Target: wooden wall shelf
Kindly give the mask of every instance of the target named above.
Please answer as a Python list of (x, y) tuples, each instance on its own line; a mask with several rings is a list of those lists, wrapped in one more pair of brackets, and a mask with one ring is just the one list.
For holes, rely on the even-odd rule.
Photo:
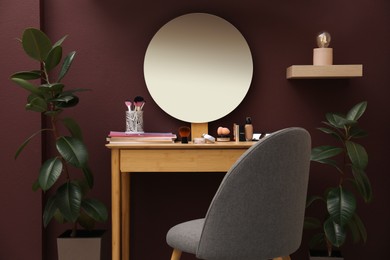
[(307, 65), (293, 65), (287, 68), (286, 75), (287, 79), (308, 79), (313, 78), (311, 79), (318, 78), (342, 78), (363, 77), (363, 65), (359, 64), (355, 65), (327, 65), (323, 66)]

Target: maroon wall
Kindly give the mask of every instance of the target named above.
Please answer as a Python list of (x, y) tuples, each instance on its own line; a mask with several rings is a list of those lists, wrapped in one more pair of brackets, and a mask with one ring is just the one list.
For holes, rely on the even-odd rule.
[(33, 0), (24, 1), (2, 0), (0, 4), (0, 30), (1, 34), (0, 41), (0, 87), (1, 91), (0, 98), (1, 141), (0, 150), (1, 157), (0, 170), (0, 212), (0, 259), (21, 259), (42, 260), (41, 198), (41, 193), (33, 193), (31, 187), (36, 178), (36, 172), (39, 168), (41, 158), (40, 145), (40, 138), (35, 139), (22, 155), (15, 162), (14, 155), (19, 145), (30, 135), (40, 127), (40, 114), (26, 113), (24, 109), (26, 98), (25, 91), (9, 83), (9, 76), (18, 70), (32, 68), (37, 65), (25, 60), (23, 52), (16, 39), (24, 28), (28, 26), (39, 26), (40, 22), (39, 9), (39, 1)]
[[(368, 100), (368, 110), (361, 120), (361, 124), (371, 135), (361, 142), (366, 146), (370, 159), (367, 172), (371, 179), (375, 198), (370, 205), (359, 203), (359, 212), (365, 221), (369, 236), (366, 244), (356, 246), (348, 243), (342, 251), (347, 259), (372, 259), (385, 257), (390, 229), (389, 190), (390, 179), (385, 164), (387, 157), (386, 147), (390, 145), (388, 135), (390, 110), (386, 104), (389, 98), (390, 36), (390, 3), (385, 0), (369, 2), (363, 0), (329, 1), (243, 1), (234, 4), (223, 1), (170, 1), (160, 2), (147, 0), (142, 2), (89, 0), (85, 1), (45, 1), (43, 5), (44, 26), (48, 34), (55, 39), (70, 34), (65, 43), (65, 51), (77, 50), (78, 54), (66, 81), (71, 87), (92, 88), (92, 92), (81, 94), (81, 101), (77, 110), (71, 110), (68, 114), (76, 117), (83, 127), (91, 154), (92, 169), (96, 177), (96, 195), (110, 205), (110, 151), (104, 147), (105, 137), (110, 130), (124, 130), (125, 99), (140, 95), (146, 97), (145, 116), (145, 131), (176, 131), (179, 126), (186, 124), (168, 116), (153, 102), (145, 86), (143, 75), (143, 59), (148, 43), (159, 28), (174, 17), (191, 12), (206, 12), (218, 15), (233, 23), (245, 36), (252, 50), (254, 63), (254, 75), (251, 89), (241, 105), (234, 111), (223, 119), (210, 123), (210, 133), (214, 134), (217, 127), (223, 125), (230, 127), (234, 122), (242, 123), (246, 116), (252, 116), (255, 131), (271, 131), (290, 126), (300, 126), (309, 130), (313, 138), (313, 145), (326, 144), (329, 140), (315, 129), (323, 119), (325, 112), (343, 112), (362, 100)], [(202, 216), (221, 178), (222, 174), (151, 174), (133, 174), (132, 185), (132, 259), (169, 259), (170, 249), (165, 242), (165, 233), (170, 226), (180, 221)], [(10, 159), (14, 144), (26, 134), (26, 118), (27, 114), (22, 111), (22, 93), (11, 90), (13, 86), (6, 79), (10, 73), (23, 67), (24, 59), (12, 65), (1, 60), (2, 99), (5, 94), (7, 106), (2, 102), (1, 120), (8, 128), (11, 124), (13, 137), (10, 144), (2, 145), (2, 166), (1, 180), (11, 183), (2, 189), (1, 203), (7, 202), (11, 192), (14, 200), (19, 202), (36, 195), (27, 188), (21, 186), (17, 176), (8, 181), (9, 175), (26, 165), (17, 165)], [(335, 64), (364, 64), (364, 74), (362, 78), (332, 80), (286, 80), (285, 73), (288, 66), (295, 64), (311, 64), (316, 33), (324, 29), (331, 33)], [(13, 57), (20, 54), (13, 39), (21, 33), (23, 27), (29, 25), (37, 26), (37, 18), (25, 9), (24, 13), (35, 18), (28, 25), (19, 19), (7, 26), (2, 24), (2, 54)], [(48, 229), (45, 249), (48, 259), (56, 259), (55, 238), (64, 228), (53, 223)], [(312, 171), (309, 192), (314, 193), (328, 181), (334, 181), (332, 173)], [(22, 220), (11, 221), (11, 217), (2, 215), (1, 224), (17, 223), (17, 233), (27, 232)], [(39, 214), (40, 202), (30, 203), (22, 203), (18, 210), (34, 204), (36, 212), (28, 212), (28, 223)], [(306, 259), (307, 239), (305, 234), (301, 249), (294, 255), (294, 259)], [(18, 8), (15, 3), (8, 1), (7, 14)], [(36, 165), (35, 158), (25, 158), (29, 169)], [(5, 211), (13, 215), (16, 207), (6, 203)], [(31, 253), (19, 252), (30, 259)], [(36, 223), (31, 229), (39, 229), (40, 225)], [(182, 259), (196, 259), (186, 255)], [(101, 226), (109, 228), (110, 222)]]

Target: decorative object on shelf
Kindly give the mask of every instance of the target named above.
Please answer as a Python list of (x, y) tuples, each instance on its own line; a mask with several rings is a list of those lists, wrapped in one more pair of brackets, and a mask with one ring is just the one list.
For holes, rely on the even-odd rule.
[[(107, 221), (108, 213), (104, 204), (96, 199), (88, 197), (88, 193), (93, 187), (94, 182), (93, 175), (89, 166), (88, 152), (83, 140), (81, 128), (74, 119), (67, 117), (62, 117), (63, 113), (67, 108), (74, 107), (78, 104), (79, 100), (77, 93), (86, 89), (66, 89), (62, 80), (69, 70), (75, 57), (76, 52), (71, 52), (64, 58), (57, 77), (53, 73), (62, 60), (62, 44), (67, 36), (53, 44), (46, 34), (39, 29), (27, 28), (23, 33), (21, 40), (21, 45), (26, 54), (34, 60), (39, 62), (34, 70), (17, 72), (11, 76), (11, 80), (29, 93), (26, 106), (27, 110), (40, 113), (44, 118), (46, 125), (26, 139), (16, 152), (15, 160), (33, 138), (42, 134), (53, 140), (53, 148), (47, 147), (47, 149), (56, 153), (52, 158), (46, 159), (39, 171), (36, 181), (33, 186), (34, 191), (40, 189), (45, 192), (47, 200), (43, 212), (43, 226), (47, 226), (53, 218), (62, 223), (68, 222), (73, 224), (72, 232), (69, 232), (71, 237), (78, 237), (78, 225), (88, 230), (92, 230), (96, 222)], [(77, 171), (70, 171), (70, 167), (81, 172), (76, 175)]]
[(360, 64), (333, 65), (333, 49), (328, 47), (331, 41), (331, 35), (327, 32), (322, 32), (318, 34), (316, 39), (318, 47), (313, 49), (313, 65), (293, 65), (287, 68), (286, 75), (286, 79), (294, 79), (335, 78), (340, 78), (363, 77), (363, 66)]
[(334, 184), (326, 188), (323, 195), (308, 196), (307, 207), (309, 207), (316, 202), (321, 202), (324, 207), (324, 216), (317, 218), (306, 216), (305, 221), (305, 229), (320, 229), (319, 233), (313, 236), (310, 243), (310, 248), (313, 249), (319, 246), (325, 248), (329, 257), (335, 248), (340, 248), (345, 242), (348, 229), (354, 242), (361, 240), (366, 241), (367, 237), (366, 230), (362, 221), (356, 211), (357, 202), (356, 195), (358, 195), (367, 203), (372, 200), (372, 191), (369, 179), (365, 172), (368, 162), (368, 156), (364, 147), (360, 144), (356, 143), (354, 139), (365, 137), (368, 134), (358, 126), (358, 120), (364, 113), (368, 103), (364, 101), (355, 105), (346, 115), (335, 113), (326, 113), (326, 122), (322, 122), (326, 127), (317, 128), (321, 131), (332, 136), (342, 144), (340, 146), (328, 145), (319, 146), (312, 149), (311, 156), (311, 161), (333, 166), (338, 174), (338, 178)]
[[(143, 125), (143, 108), (145, 104), (145, 101), (143, 97), (139, 96), (136, 96), (133, 103), (129, 100), (124, 101), (128, 109), (126, 112), (126, 132), (133, 133), (142, 133), (144, 132)], [(134, 109), (132, 109), (132, 105), (134, 105)]]
[(188, 143), (188, 141), (191, 131), (190, 127), (186, 126), (183, 126), (179, 128), (179, 135), (181, 138), (181, 143)]
[(219, 142), (223, 142), (230, 141), (230, 130), (226, 127), (224, 127), (220, 126), (219, 128), (218, 126), (217, 133), (217, 141)]
[(314, 48), (313, 51), (313, 65), (319, 66), (328, 65), (332, 65), (333, 63), (333, 49), (328, 47), (330, 43), (331, 39), (330, 33), (326, 32), (322, 32), (318, 34), (316, 39), (318, 48)]

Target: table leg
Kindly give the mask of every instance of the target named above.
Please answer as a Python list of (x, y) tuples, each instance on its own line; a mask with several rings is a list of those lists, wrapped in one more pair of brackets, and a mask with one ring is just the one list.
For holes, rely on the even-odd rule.
[(130, 258), (130, 177), (131, 173), (122, 173), (121, 176), (121, 199), (122, 197), (121, 206), (122, 211), (121, 215), (122, 231), (121, 229), (122, 235), (122, 260), (129, 260)]
[(111, 183), (112, 189), (111, 193), (112, 215), (112, 260), (120, 260), (120, 241), (121, 237), (120, 236), (121, 232), (120, 221), (120, 200), (121, 193), (120, 192), (121, 186), (121, 182), (119, 162), (119, 149), (112, 149), (111, 156)]

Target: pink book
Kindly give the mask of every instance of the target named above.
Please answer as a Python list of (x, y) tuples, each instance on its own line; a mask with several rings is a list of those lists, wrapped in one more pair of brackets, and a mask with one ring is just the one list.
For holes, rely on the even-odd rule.
[(176, 138), (176, 135), (172, 133), (151, 132), (138, 133), (124, 132), (114, 131), (110, 131), (109, 136), (110, 137), (163, 137)]

